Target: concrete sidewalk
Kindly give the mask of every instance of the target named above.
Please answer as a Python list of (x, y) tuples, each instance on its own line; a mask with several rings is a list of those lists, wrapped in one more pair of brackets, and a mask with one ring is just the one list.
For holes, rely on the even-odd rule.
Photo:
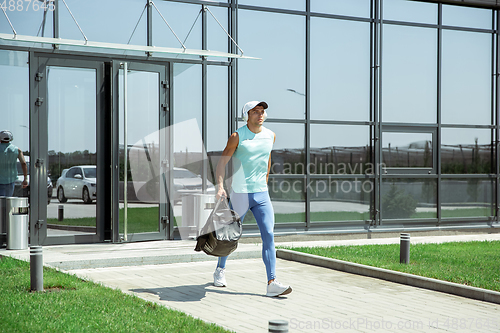
[[(260, 256), (260, 243), (242, 243), (228, 261), (226, 273), (228, 288), (217, 288), (212, 285), (216, 259), (193, 251), (195, 241), (158, 241), (141, 243), (52, 246), (44, 247), (44, 262), (67, 272), (184, 312), (208, 322), (213, 322), (235, 332), (268, 332), (268, 320), (281, 319), (288, 321), (290, 332), (427, 332), (500, 332), (500, 305), (391, 282), (297, 262), (278, 259), (277, 266), (278, 280), (293, 286), (293, 292), (285, 298), (265, 298), (266, 281), (264, 265)], [(293, 246), (353, 245), (399, 243), (399, 238), (381, 238), (377, 239), (366, 239), (278, 242), (278, 245)], [(500, 240), (500, 234), (470, 234), (472, 235), (412, 237), (412, 243), (477, 240)], [(29, 250), (9, 251), (2, 249), (0, 255), (8, 255), (25, 260), (29, 260)]]

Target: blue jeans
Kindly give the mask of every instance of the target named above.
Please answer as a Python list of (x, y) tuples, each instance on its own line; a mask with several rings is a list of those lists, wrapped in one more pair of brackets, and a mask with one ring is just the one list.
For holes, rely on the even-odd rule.
[[(267, 277), (268, 281), (276, 278), (276, 254), (274, 240), (274, 212), (269, 195), (268, 191), (253, 193), (231, 193), (230, 202), (232, 209), (236, 211), (240, 217), (242, 221), (248, 210), (251, 210), (255, 218), (260, 231), (262, 242), (262, 256), (266, 269)], [(223, 257), (219, 257), (217, 267), (225, 268), (226, 263), (228, 256)]]
[(13, 183), (7, 184), (0, 184), (0, 196), (8, 197), (12, 197), (14, 192), (15, 185), (14, 181)]

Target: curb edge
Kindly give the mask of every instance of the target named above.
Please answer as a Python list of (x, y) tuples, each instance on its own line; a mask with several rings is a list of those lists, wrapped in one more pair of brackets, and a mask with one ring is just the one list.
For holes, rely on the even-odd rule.
[(500, 304), (500, 292), (493, 291), (489, 290), (431, 278), (424, 277), (365, 265), (303, 253), (286, 249), (277, 249), (276, 254), (278, 258), (284, 259), (341, 271), (364, 276), (376, 278), (388, 281), (446, 293), (464, 297), (493, 303)]

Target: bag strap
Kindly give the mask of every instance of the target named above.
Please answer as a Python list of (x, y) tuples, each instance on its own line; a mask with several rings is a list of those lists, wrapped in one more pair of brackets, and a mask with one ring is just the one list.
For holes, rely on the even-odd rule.
[(233, 217), (234, 220), (236, 220), (240, 219), (240, 217), (229, 205), (227, 198), (221, 196), (217, 201), (213, 210), (213, 212), (218, 210), (220, 204), (226, 207), (222, 207), (228, 209)]
[(222, 201), (222, 195), (216, 202), (214, 207), (212, 211), (213, 212), (217, 211), (218, 208)]

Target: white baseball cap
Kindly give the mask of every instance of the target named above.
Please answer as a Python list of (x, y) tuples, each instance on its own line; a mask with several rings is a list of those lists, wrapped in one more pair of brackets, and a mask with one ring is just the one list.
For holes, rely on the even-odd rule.
[(13, 135), (10, 131), (6, 130), (0, 132), (0, 141), (7, 142), (9, 142), (13, 140)]
[(262, 101), (249, 101), (251, 102), (247, 102), (243, 107), (242, 112), (242, 116), (245, 121), (249, 120), (248, 119), (248, 112), (257, 106), (261, 106), (265, 109), (269, 108), (268, 107), (268, 105), (266, 102)]

